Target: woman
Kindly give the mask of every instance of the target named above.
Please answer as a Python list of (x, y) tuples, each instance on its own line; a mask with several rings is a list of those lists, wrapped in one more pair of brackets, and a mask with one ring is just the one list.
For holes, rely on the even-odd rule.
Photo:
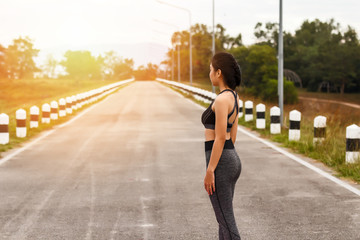
[(219, 226), (219, 240), (240, 240), (241, 238), (237, 228), (233, 210), (233, 200), (235, 184), (241, 173), (241, 164), (240, 159), (234, 147), (237, 132), (238, 122), (238, 97), (235, 88), (241, 84), (241, 73), (240, 68), (233, 56), (228, 53), (222, 52), (214, 55), (211, 61), (209, 77), (213, 85), (219, 87), (220, 92), (216, 98), (204, 112), (201, 120), (205, 127), (205, 145), (206, 165), (207, 169), (204, 181), (204, 186), (209, 195)]

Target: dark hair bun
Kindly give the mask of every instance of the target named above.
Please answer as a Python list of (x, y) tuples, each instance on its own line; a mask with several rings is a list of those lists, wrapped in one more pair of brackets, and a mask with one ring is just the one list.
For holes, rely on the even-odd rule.
[(240, 86), (241, 82), (241, 69), (239, 64), (235, 61), (234, 69), (235, 73), (234, 78), (235, 76), (236, 86)]
[(220, 52), (215, 54), (212, 58), (211, 63), (215, 71), (221, 68), (221, 72), (223, 76), (225, 82), (227, 86), (234, 90), (236, 86), (240, 86), (241, 82), (241, 69), (239, 65), (235, 59), (230, 53), (224, 52)]

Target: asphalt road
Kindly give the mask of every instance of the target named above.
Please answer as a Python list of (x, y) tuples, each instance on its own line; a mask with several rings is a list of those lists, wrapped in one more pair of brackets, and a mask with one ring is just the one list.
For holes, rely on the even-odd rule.
[[(217, 239), (218, 226), (207, 193), (203, 187), (205, 170), (204, 139), (204, 129), (200, 121), (202, 109), (158, 82), (143, 81), (133, 83), (108, 97), (79, 118), (42, 139), (0, 166), (0, 239), (111, 239), (132, 240), (149, 239), (160, 240), (164, 239), (205, 240)], [(360, 239), (360, 198), (355, 194), (240, 131), (235, 145), (242, 163), (242, 171), (235, 190), (234, 201), (235, 216), (242, 239), (285, 239)]]

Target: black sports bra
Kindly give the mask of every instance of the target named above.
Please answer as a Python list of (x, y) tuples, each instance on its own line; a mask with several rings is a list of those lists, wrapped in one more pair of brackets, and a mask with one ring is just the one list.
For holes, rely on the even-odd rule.
[[(201, 119), (202, 123), (206, 129), (215, 129), (215, 112), (212, 111), (212, 108), (211, 108), (214, 101), (213, 99), (213, 101), (210, 105), (203, 113)], [(234, 107), (230, 113), (229, 113), (227, 118), (229, 119), (229, 118), (233, 113), (236, 107), (236, 111), (238, 115), (237, 93), (235, 91), (235, 93), (229, 89), (226, 89), (221, 92), (218, 95), (226, 91), (231, 91), (233, 94), (235, 98), (235, 103)], [(233, 122), (233, 123), (227, 123), (227, 132), (230, 132), (231, 128), (237, 118), (236, 116)]]

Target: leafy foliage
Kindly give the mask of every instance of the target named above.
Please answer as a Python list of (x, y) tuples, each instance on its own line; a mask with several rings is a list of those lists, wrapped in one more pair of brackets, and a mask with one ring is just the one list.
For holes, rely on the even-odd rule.
[(31, 76), (32, 78), (33, 73), (39, 71), (34, 62), (33, 57), (37, 56), (39, 51), (38, 49), (34, 49), (32, 41), (28, 36), (24, 38), (20, 37), (13, 40), (13, 43), (6, 48), (0, 45), (0, 77), (4, 78), (13, 79), (22, 79)]
[(157, 76), (158, 66), (154, 64), (150, 63), (148, 63), (148, 64), (146, 67), (142, 65), (138, 67), (138, 68), (135, 72), (134, 70), (134, 75), (136, 80), (155, 80), (156, 76)]
[(64, 66), (69, 76), (76, 79), (90, 79), (99, 78), (101, 73), (100, 72), (100, 63), (104, 60), (101, 58), (96, 58), (92, 56), (90, 51), (73, 51), (69, 50), (64, 55), (65, 59), (59, 63)]
[[(192, 49), (193, 71), (193, 76), (196, 78), (200, 78), (207, 77), (209, 73), (209, 66), (212, 53), (212, 30), (210, 33), (209, 27), (203, 24), (196, 24), (191, 27), (192, 39)], [(181, 31), (179, 32), (174, 32), (171, 39), (173, 47), (167, 53), (167, 59), (162, 63), (167, 63), (170, 69), (173, 63), (174, 67), (175, 76), (177, 76), (177, 72), (180, 71), (181, 77), (181, 79), (189, 79), (189, 31)], [(242, 46), (242, 37), (239, 33), (235, 38), (225, 34), (226, 29), (221, 24), (217, 24), (215, 30), (215, 52), (228, 50), (234, 47)], [(180, 70), (178, 68), (178, 46), (180, 49)], [(178, 37), (181, 40), (178, 42)]]
[[(320, 90), (321, 84), (325, 82), (332, 86), (332, 91), (343, 93), (347, 90), (347, 92), (351, 92), (360, 91), (360, 73), (359, 69), (360, 63), (360, 46), (356, 31), (352, 27), (348, 26), (346, 31), (341, 31), (340, 23), (335, 23), (334, 18), (326, 22), (321, 22), (318, 18), (313, 21), (305, 20), (300, 28), (293, 35), (284, 31), (284, 67), (293, 70), (301, 77), (303, 85), (310, 91), (315, 91)], [(254, 34), (258, 40), (258, 44), (266, 44), (277, 50), (278, 34), (278, 25), (275, 23), (266, 23), (265, 29), (261, 29), (262, 23), (257, 23)]]

